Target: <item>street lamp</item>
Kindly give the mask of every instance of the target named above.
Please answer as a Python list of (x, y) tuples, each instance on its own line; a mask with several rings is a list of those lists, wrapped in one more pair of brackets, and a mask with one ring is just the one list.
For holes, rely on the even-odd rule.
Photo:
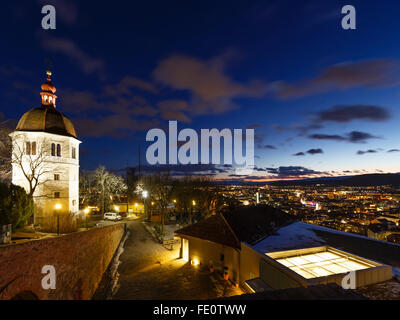
[(59, 215), (59, 210), (61, 210), (62, 206), (60, 203), (57, 203), (55, 206), (55, 208), (57, 216), (57, 235), (61, 234), (60, 233)]
[(192, 224), (193, 209), (193, 208), (196, 204), (196, 201), (194, 200), (192, 200), (191, 212), (190, 219), (190, 224)]
[(146, 203), (146, 199), (148, 196), (148, 192), (147, 190), (143, 190), (142, 193), (143, 200), (144, 210), (144, 217), (146, 217), (147, 213)]

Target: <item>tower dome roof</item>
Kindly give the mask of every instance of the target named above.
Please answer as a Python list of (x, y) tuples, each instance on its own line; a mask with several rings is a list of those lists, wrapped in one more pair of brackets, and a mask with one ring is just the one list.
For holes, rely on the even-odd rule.
[(71, 120), (53, 107), (46, 106), (42, 106), (37, 108), (34, 108), (24, 114), (19, 121), (16, 128), (16, 131), (30, 131), (45, 132), (67, 136), (77, 138), (76, 132)]
[(45, 132), (78, 138), (73, 125), (70, 119), (56, 109), (55, 102), (57, 97), (55, 94), (56, 90), (55, 86), (51, 82), (51, 71), (46, 71), (47, 77), (46, 82), (41, 85), (42, 90), (41, 94), (42, 98), (42, 106), (40, 107), (31, 109), (22, 116), (17, 125), (16, 131), (30, 131)]

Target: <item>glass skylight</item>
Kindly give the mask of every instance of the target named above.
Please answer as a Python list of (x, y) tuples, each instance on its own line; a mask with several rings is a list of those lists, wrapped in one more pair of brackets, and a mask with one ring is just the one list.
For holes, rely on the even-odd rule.
[(370, 268), (373, 266), (356, 258), (332, 252), (325, 251), (325, 252), (314, 253), (276, 259), (276, 261), (287, 267), (307, 279), (327, 276)]

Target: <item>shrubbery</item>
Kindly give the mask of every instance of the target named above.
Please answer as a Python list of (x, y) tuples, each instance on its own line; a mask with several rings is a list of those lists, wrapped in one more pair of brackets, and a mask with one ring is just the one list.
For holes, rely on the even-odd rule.
[(24, 226), (28, 219), (33, 215), (34, 209), (34, 204), (32, 196), (29, 196), (23, 188), (12, 184), (0, 183), (0, 225), (12, 224), (13, 231), (18, 228)]

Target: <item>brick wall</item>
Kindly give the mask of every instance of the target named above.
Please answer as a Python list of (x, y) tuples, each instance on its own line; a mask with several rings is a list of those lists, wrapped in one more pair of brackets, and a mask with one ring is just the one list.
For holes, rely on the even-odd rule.
[[(59, 237), (0, 247), (0, 299), (11, 299), (17, 295), (22, 294), (29, 297), (33, 295), (40, 299), (90, 299), (94, 293), (102, 278), (103, 273), (107, 268), (124, 234), (124, 224), (116, 224), (111, 226), (96, 228), (83, 232), (74, 233)], [(55, 267), (56, 273), (56, 289), (43, 290), (41, 283), (44, 276), (41, 272), (44, 265), (51, 265)]]

